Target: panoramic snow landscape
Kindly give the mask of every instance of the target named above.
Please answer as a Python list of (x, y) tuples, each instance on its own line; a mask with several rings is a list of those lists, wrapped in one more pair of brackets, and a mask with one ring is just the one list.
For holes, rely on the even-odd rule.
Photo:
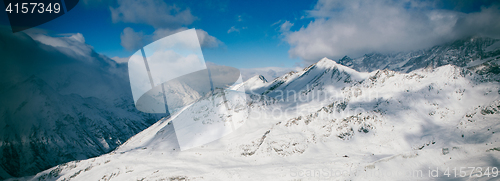
[(261, 1), (205, 0), (192, 1), (176, 0), (64, 0), (32, 2), (24, 0), (4, 0), (5, 13), (0, 13), (0, 180), (18, 181), (171, 180), (247, 180), (251, 181), (352, 180), (500, 180), (500, 0), (313, 0), (291, 1), (283, 0)]
[(454, 179), (495, 180), (500, 166), (500, 123), (500, 85), (498, 81), (498, 65), (500, 61), (499, 41), (495, 39), (473, 37), (431, 48), (427, 51), (386, 55), (378, 55), (387, 63), (376, 66), (364, 64), (373, 54), (345, 62), (346, 58), (336, 61), (324, 58), (298, 72), (293, 71), (268, 81), (262, 76), (255, 76), (226, 90), (226, 94), (245, 88), (248, 100), (242, 104), (241, 99), (227, 100), (232, 107), (244, 106), (249, 110), (244, 124), (235, 131), (222, 138), (199, 147), (181, 151), (172, 122), (197, 117), (203, 123), (196, 126), (211, 125), (205, 120), (225, 120), (208, 116), (225, 104), (222, 96), (215, 95), (214, 105), (204, 101), (205, 97), (174, 114), (163, 118), (148, 128), (134, 136), (109, 153), (93, 158), (65, 163), (31, 176), (12, 180), (383, 180)]

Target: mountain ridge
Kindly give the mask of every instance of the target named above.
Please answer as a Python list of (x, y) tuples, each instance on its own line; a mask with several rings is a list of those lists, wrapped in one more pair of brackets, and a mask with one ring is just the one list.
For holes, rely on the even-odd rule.
[[(310, 177), (296, 175), (297, 171), (329, 169), (324, 179), (339, 179), (348, 180), (373, 178), (365, 176), (381, 170), (403, 172), (407, 169), (419, 170), (423, 168), (471, 166), (498, 166), (499, 155), (492, 151), (499, 146), (500, 137), (494, 133), (500, 131), (500, 113), (496, 108), (500, 99), (500, 83), (493, 81), (471, 69), (451, 64), (435, 67), (423, 67), (407, 73), (388, 69), (360, 72), (325, 58), (299, 72), (291, 72), (268, 82), (257, 76), (242, 83), (251, 86), (247, 103), (249, 118), (241, 128), (225, 137), (200, 147), (180, 152), (175, 145), (174, 129), (168, 123), (177, 117), (165, 118), (129, 140), (134, 140), (112, 152), (93, 159), (69, 162), (52, 168), (25, 179), (36, 180), (74, 179), (78, 180), (109, 179), (174, 179), (263, 180), (275, 179), (280, 180), (306, 179)], [(223, 104), (215, 104), (214, 107), (190, 107), (191, 111), (202, 114)], [(348, 175), (333, 176), (328, 172), (348, 169)], [(154, 145), (144, 147), (149, 140), (141, 137), (157, 137)], [(395, 175), (394, 179), (404, 180), (409, 177)], [(284, 95), (278, 92), (291, 91), (291, 95)], [(310, 95), (327, 95), (317, 99)], [(295, 95), (300, 99), (286, 99)]]
[(353, 59), (347, 56), (343, 57), (335, 62), (357, 70), (361, 72), (370, 72), (380, 68), (380, 70), (387, 69), (408, 73), (409, 72), (421, 68), (430, 67), (435, 68), (443, 65), (450, 64), (456, 65), (460, 67), (466, 67), (472, 62), (498, 56), (500, 55), (500, 50), (498, 46), (494, 46), (493, 49), (487, 49), (493, 45), (497, 45), (500, 40), (486, 37), (475, 36), (473, 37), (465, 38), (426, 49), (417, 51), (393, 53), (386, 54), (374, 53), (366, 54), (361, 57)]

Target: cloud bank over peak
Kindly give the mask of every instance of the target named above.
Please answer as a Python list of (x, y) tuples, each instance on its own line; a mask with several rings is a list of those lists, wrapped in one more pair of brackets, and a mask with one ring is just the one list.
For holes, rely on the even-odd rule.
[(319, 0), (314, 9), (307, 12), (312, 21), (306, 26), (296, 31), (283, 31), (284, 40), (292, 46), (288, 53), (293, 57), (299, 57), (306, 61), (314, 62), (323, 57), (338, 59), (346, 55), (354, 57), (373, 52), (387, 53), (394, 52), (416, 50), (425, 48), (468, 36), (478, 36), (500, 37), (500, 10), (498, 4), (487, 7), (481, 7), (481, 11), (466, 13), (436, 8), (433, 3), (425, 1), (415, 1), (409, 0), (401, 1), (379, 0), (362, 0), (341, 1)]

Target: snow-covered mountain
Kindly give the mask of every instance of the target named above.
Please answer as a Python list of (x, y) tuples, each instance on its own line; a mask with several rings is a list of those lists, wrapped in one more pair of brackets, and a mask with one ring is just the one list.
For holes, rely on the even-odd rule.
[[(117, 63), (106, 57), (93, 52), (85, 42), (77, 41), (71, 37), (61, 37), (52, 42), (62, 42), (73, 43), (73, 46), (56, 47), (42, 43), (21, 32), (13, 34), (1, 26), (0, 29), (0, 49), (2, 60), (0, 64), (0, 102), (0, 180), (12, 177), (28, 176), (65, 162), (94, 157), (111, 151), (134, 135), (145, 129), (157, 121), (160, 117), (139, 112), (134, 107), (127, 76), (126, 65)], [(81, 47), (76, 50), (89, 50), (88, 54), (80, 54), (74, 55), (73, 47)]]
[[(406, 66), (411, 59), (406, 60), (397, 71), (386, 69), (363, 72), (357, 71), (355, 65), (345, 66), (325, 58), (301, 71), (288, 73), (269, 82), (263, 76), (254, 76), (242, 84), (247, 88), (248, 97), (245, 105), (249, 111), (246, 123), (236, 131), (220, 139), (196, 148), (180, 151), (172, 121), (180, 121), (191, 118), (185, 115), (206, 115), (222, 107), (225, 101), (219, 95), (212, 105), (195, 103), (168, 118), (164, 118), (132, 138), (112, 152), (95, 158), (65, 163), (21, 180), (310, 180), (398, 180), (433, 179), (427, 173), (432, 169), (439, 168), (440, 178), (444, 178), (444, 170), (463, 167), (479, 167), (483, 170), (500, 166), (500, 135), (500, 83), (489, 79), (496, 71), (485, 71), (483, 75), (476, 73), (481, 68), (473, 66), (441, 65), (417, 67), (426, 63), (416, 63), (412, 66)], [(469, 168), (467, 175), (476, 176), (478, 180), (494, 179), (492, 175), (479, 175), (478, 169), (471, 173)], [(487, 61), (491, 64), (497, 64), (496, 59), (478, 57), (466, 65), (479, 61)], [(432, 62), (437, 59), (418, 59), (424, 62)], [(200, 116), (200, 121), (206, 121), (204, 117)], [(242, 102), (229, 102), (236, 105)]]
[[(247, 81), (249, 92), (255, 94), (261, 94), (273, 97), (275, 97), (283, 91), (293, 92), (293, 91), (297, 92), (306, 89), (309, 91), (316, 88), (320, 90), (329, 88), (334, 89), (348, 85), (356, 81), (360, 81), (367, 78), (369, 74), (367, 73), (361, 73), (344, 66), (340, 66), (335, 62), (326, 58), (298, 72), (293, 71), (279, 77), (268, 83), (263, 77), (257, 76)], [(254, 86), (255, 82), (263, 82), (267, 83), (259, 86)], [(283, 96), (286, 98), (286, 94)], [(257, 77), (261, 80), (255, 78)]]

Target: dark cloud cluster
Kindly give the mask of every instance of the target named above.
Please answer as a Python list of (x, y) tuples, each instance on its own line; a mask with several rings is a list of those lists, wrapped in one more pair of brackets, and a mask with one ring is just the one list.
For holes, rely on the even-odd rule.
[[(146, 34), (141, 31), (136, 31), (130, 27), (125, 28), (121, 34), (121, 45), (127, 50), (132, 51), (136, 50), (154, 41), (164, 37), (187, 29), (186, 26), (192, 24), (197, 18), (191, 12), (189, 8), (181, 8), (173, 4), (168, 4), (162, 0), (117, 0), (118, 7), (110, 7), (113, 22), (116, 23), (122, 22), (126, 23), (143, 24), (149, 25), (155, 28), (154, 34)], [(222, 42), (216, 38), (210, 35), (205, 30), (198, 29), (197, 33), (202, 47), (206, 47), (213, 48), (223, 44)]]
[[(130, 51), (134, 51), (139, 49), (145, 45), (167, 36), (174, 34), (181, 31), (187, 30), (187, 28), (183, 27), (174, 30), (168, 29), (156, 29), (152, 34), (148, 35), (141, 31), (136, 31), (129, 27), (128, 27), (123, 30), (120, 37), (121, 39), (121, 45), (126, 49)], [(210, 35), (205, 31), (201, 29), (196, 29), (196, 31), (201, 47), (206, 48), (214, 48), (218, 47), (224, 44), (220, 40)]]
[(170, 5), (166, 3), (162, 0), (118, 0), (118, 7), (114, 8), (110, 7), (113, 22), (138, 23), (146, 24), (151, 25), (156, 28), (173, 28), (191, 24), (197, 18), (192, 15), (190, 9), (182, 9), (174, 5)]

